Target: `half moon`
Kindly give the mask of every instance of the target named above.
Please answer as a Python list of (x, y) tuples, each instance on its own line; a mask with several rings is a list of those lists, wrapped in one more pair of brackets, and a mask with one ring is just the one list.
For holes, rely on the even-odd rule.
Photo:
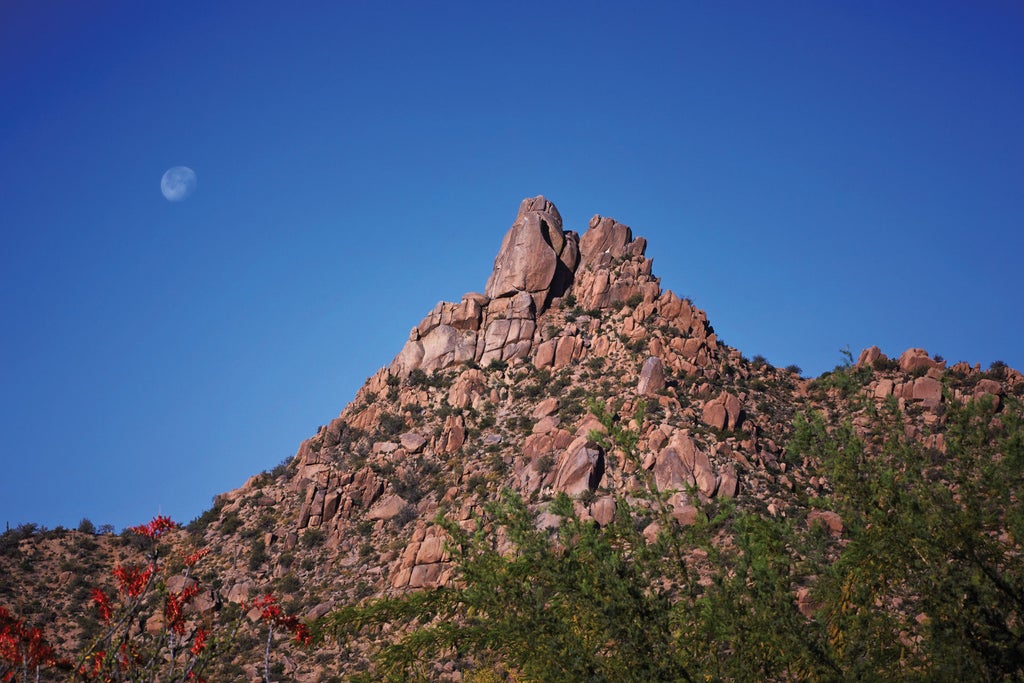
[(190, 168), (185, 166), (176, 166), (169, 169), (163, 174), (160, 185), (162, 194), (168, 201), (177, 202), (184, 200), (195, 190), (197, 183), (196, 173)]

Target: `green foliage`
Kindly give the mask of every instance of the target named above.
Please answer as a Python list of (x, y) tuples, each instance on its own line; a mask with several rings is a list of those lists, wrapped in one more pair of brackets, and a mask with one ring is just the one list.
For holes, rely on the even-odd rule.
[(307, 548), (312, 548), (321, 544), (326, 537), (325, 532), (318, 528), (308, 528), (301, 537), (301, 544)]
[[(519, 673), (526, 680), (557, 681), (660, 681), (690, 680), (687, 670), (673, 653), (673, 609), (666, 591), (651, 588), (653, 578), (661, 574), (656, 558), (631, 524), (627, 505), (611, 526), (604, 530), (573, 515), (571, 502), (564, 496), (553, 503), (552, 510), (564, 516), (553, 545), (551, 533), (536, 526), (535, 518), (518, 495), (506, 490), (500, 500), (488, 506), (485, 516), (476, 519), (476, 531), (466, 531), (451, 521), (439, 519), (451, 538), (450, 548), (460, 568), (460, 586), (376, 601), (334, 613), (322, 626), (337, 637), (398, 622), (417, 625), (378, 651), (373, 678), (383, 680), (416, 680), (433, 678), (430, 662), (472, 652), (477, 669), (485, 670), (500, 665)], [(495, 535), (487, 530), (496, 527), (504, 528), (514, 548), (510, 554), (500, 552)]]
[(546, 453), (540, 456), (537, 461), (537, 470), (542, 474), (546, 474), (550, 472), (554, 466), (555, 460), (554, 456)]
[[(711, 501), (686, 528), (674, 523), (666, 492), (659, 491), (638, 455), (639, 434), (623, 426), (631, 419), (643, 425), (645, 407), (641, 402), (632, 416), (619, 416), (620, 406), (591, 402), (591, 411), (603, 425), (589, 437), (607, 451), (623, 454), (620, 466), (646, 488), (616, 499), (615, 519), (603, 527), (577, 517), (574, 501), (560, 493), (546, 507), (558, 520), (554, 529), (538, 525), (537, 514), (514, 492), (504, 491), (467, 525), (441, 517), (435, 521), (446, 530), (457, 581), (439, 589), (345, 606), (320, 622), (321, 633), (344, 641), (356, 635), (377, 637), (379, 646), (365, 680), (427, 680), (436, 678), (433, 662), (458, 661), (467, 679), (553, 681), (1024, 680), (1024, 511), (1021, 473), (1024, 469), (1024, 412), (1018, 399), (1007, 397), (1001, 413), (990, 398), (948, 408), (945, 454), (905, 437), (904, 420), (894, 401), (869, 412), (871, 430), (863, 435), (848, 422), (830, 425), (820, 413), (798, 414), (787, 450), (792, 461), (804, 461), (830, 484), (814, 506), (839, 513), (844, 527), (841, 540), (798, 516), (772, 518), (738, 508), (735, 502)], [(798, 605), (798, 590), (811, 599)]]
[(379, 433), (382, 437), (386, 438), (398, 435), (406, 429), (406, 422), (403, 416), (387, 412), (383, 412), (379, 417)]
[(450, 376), (439, 369), (435, 369), (429, 376), (424, 370), (417, 368), (411, 371), (407, 379), (408, 385), (412, 387), (425, 388), (431, 387), (436, 388), (443, 388), (449, 385), (451, 381)]
[(221, 532), (229, 535), (235, 533), (243, 524), (240, 517), (236, 511), (232, 510), (225, 514), (224, 515), (221, 521)]
[(0, 556), (18, 557), (19, 552), (20, 541), (26, 539), (30, 538), (38, 532), (38, 525), (31, 523), (19, 525), (12, 529), (8, 529), (2, 534), (0, 534)]
[(248, 566), (251, 571), (257, 571), (269, 558), (264, 540), (260, 539), (255, 539), (252, 543)]
[(995, 421), (993, 402), (986, 400), (949, 408), (946, 454), (938, 460), (918, 443), (905, 440), (897, 414), (881, 415), (872, 437), (880, 446), (873, 454), (848, 423), (829, 430), (819, 414), (800, 420), (792, 447), (820, 462), (835, 487), (831, 502), (846, 526), (847, 543), (837, 560), (824, 570), (815, 591), (833, 655), (845, 673), (855, 678), (891, 678), (895, 672), (924, 680), (1019, 680), (1024, 674), (1024, 572), (1020, 560), (1024, 515), (1020, 508), (1024, 442), (1019, 403), (1012, 405)]

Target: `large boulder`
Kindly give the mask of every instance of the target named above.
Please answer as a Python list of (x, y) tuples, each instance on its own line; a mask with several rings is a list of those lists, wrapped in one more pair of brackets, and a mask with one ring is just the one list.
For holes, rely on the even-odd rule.
[(666, 386), (666, 380), (662, 361), (659, 357), (654, 356), (647, 358), (642, 367), (637, 387), (637, 393), (642, 396), (654, 396)]
[(926, 371), (933, 368), (945, 369), (945, 362), (929, 358), (928, 352), (924, 349), (918, 348), (910, 348), (903, 352), (899, 360), (900, 369), (904, 372), (911, 373), (923, 369)]
[(551, 296), (560, 296), (571, 283), (579, 258), (576, 233), (562, 231), (562, 218), (553, 204), (542, 196), (523, 200), (516, 219), (504, 238), (485, 289), (485, 295), (492, 299), (512, 296), (519, 292), (528, 292), (534, 300), (538, 312), (544, 310)]
[(626, 254), (629, 243), (633, 241), (632, 231), (629, 227), (618, 222), (612, 218), (595, 215), (589, 223), (589, 228), (580, 239), (581, 265), (593, 265), (599, 262), (604, 254), (608, 254), (610, 258), (621, 258)]
[(554, 487), (558, 491), (562, 491), (570, 495), (578, 495), (587, 490), (593, 490), (598, 487), (604, 472), (604, 461), (603, 454), (600, 448), (586, 437), (582, 436), (574, 440), (560, 458), (555, 477)]

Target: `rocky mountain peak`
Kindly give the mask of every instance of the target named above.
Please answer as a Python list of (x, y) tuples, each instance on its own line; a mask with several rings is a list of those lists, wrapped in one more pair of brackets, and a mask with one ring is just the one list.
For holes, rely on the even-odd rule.
[[(907, 472), (935, 485), (928, 501), (953, 500), (948, 491), (978, 491), (976, 475), (1019, 461), (1019, 425), (1024, 424), (1024, 375), (997, 362), (988, 369), (945, 361), (917, 347), (890, 359), (876, 346), (815, 379), (800, 378), (799, 369), (774, 367), (760, 355), (749, 360), (719, 340), (704, 311), (660, 285), (645, 254), (646, 241), (614, 218), (594, 216), (581, 236), (564, 228), (558, 209), (543, 196), (525, 199), (502, 242), (484, 293), (468, 292), (457, 302), (439, 302), (414, 328), (393, 362), (372, 375), (340, 414), (302, 442), (295, 457), (216, 498), (215, 507), (190, 524), (180, 541), (191, 554), (193, 543), (208, 547), (222, 586), (195, 608), (201, 616), (275, 590), (294, 612), (310, 620), (369, 598), (454, 585), (460, 560), (449, 544), (451, 523), (468, 530), (487, 520), (492, 504), (510, 492), (524, 501), (538, 530), (559, 528), (567, 501), (581, 522), (609, 529), (626, 513), (647, 544), (657, 542), (663, 530), (722, 523), (722, 510), (744, 511), (811, 539), (806, 547), (829, 563), (870, 526), (862, 518), (866, 505), (846, 505), (835, 487), (868, 480), (903, 487)], [(26, 538), (10, 531), (0, 541), (0, 574), (8, 595), (24, 594), (67, 606), (82, 590), (79, 565), (96, 575), (130, 552), (116, 536), (95, 539)], [(362, 635), (333, 651), (281, 661), (286, 678), (304, 683), (326, 680), (326, 661), (347, 673), (364, 666), (369, 644)], [(986, 461), (965, 460), (964, 423), (975, 419), (985, 440), (1006, 434), (1008, 450)], [(777, 603), (798, 609), (801, 629), (814, 624), (814, 573), (778, 584), (795, 592)], [(711, 588), (715, 571), (740, 565), (711, 561), (708, 544), (685, 551), (701, 585)], [(228, 671), (216, 680), (260, 680), (252, 666)], [(515, 546), (499, 523), (491, 539), (502, 554)], [(716, 553), (736, 546), (726, 527), (714, 532)], [(464, 680), (448, 661), (437, 663), (438, 680)], [(1007, 541), (1006, 566), (1019, 566), (1020, 540)], [(979, 536), (986, 544), (1010, 536), (995, 527)], [(70, 611), (60, 628), (78, 634), (77, 615)], [(960, 462), (965, 477), (942, 488), (957, 471), (949, 463)], [(905, 515), (870, 512), (873, 524)], [(842, 470), (845, 457), (855, 457), (856, 477)], [(915, 607), (900, 624), (922, 624)], [(932, 547), (939, 533), (927, 532), (919, 547)], [(257, 641), (249, 641), (249, 656), (262, 658)], [(78, 560), (91, 553), (102, 559), (91, 566)], [(910, 591), (891, 603), (897, 614)], [(894, 439), (895, 450), (884, 451), (884, 439)], [(354, 659), (333, 656), (349, 649)], [(859, 472), (889, 473), (864, 478)]]
[[(596, 310), (642, 302), (651, 305), (663, 294), (656, 278), (651, 275), (651, 261), (645, 258), (646, 240), (634, 237), (630, 228), (609, 217), (594, 216), (582, 238), (573, 231), (563, 229), (562, 217), (553, 203), (542, 196), (522, 200), (515, 221), (505, 235), (483, 294), (467, 292), (459, 303), (441, 302), (411, 331), (407, 342), (388, 370), (403, 378), (416, 369), (430, 372), (459, 363), (473, 362), (486, 365), (494, 361), (531, 358), (538, 367), (551, 366), (559, 367), (584, 356), (590, 341), (585, 334), (561, 341), (553, 339), (537, 323), (553, 304), (570, 295), (586, 310)], [(667, 292), (666, 304), (675, 311), (672, 294)]]

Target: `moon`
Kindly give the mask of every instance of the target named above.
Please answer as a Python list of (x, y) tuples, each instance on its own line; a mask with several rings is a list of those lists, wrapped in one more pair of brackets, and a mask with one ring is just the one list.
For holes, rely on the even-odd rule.
[(196, 173), (190, 168), (185, 166), (175, 166), (167, 170), (162, 176), (160, 185), (163, 196), (170, 202), (179, 202), (184, 200), (195, 190), (197, 183)]

